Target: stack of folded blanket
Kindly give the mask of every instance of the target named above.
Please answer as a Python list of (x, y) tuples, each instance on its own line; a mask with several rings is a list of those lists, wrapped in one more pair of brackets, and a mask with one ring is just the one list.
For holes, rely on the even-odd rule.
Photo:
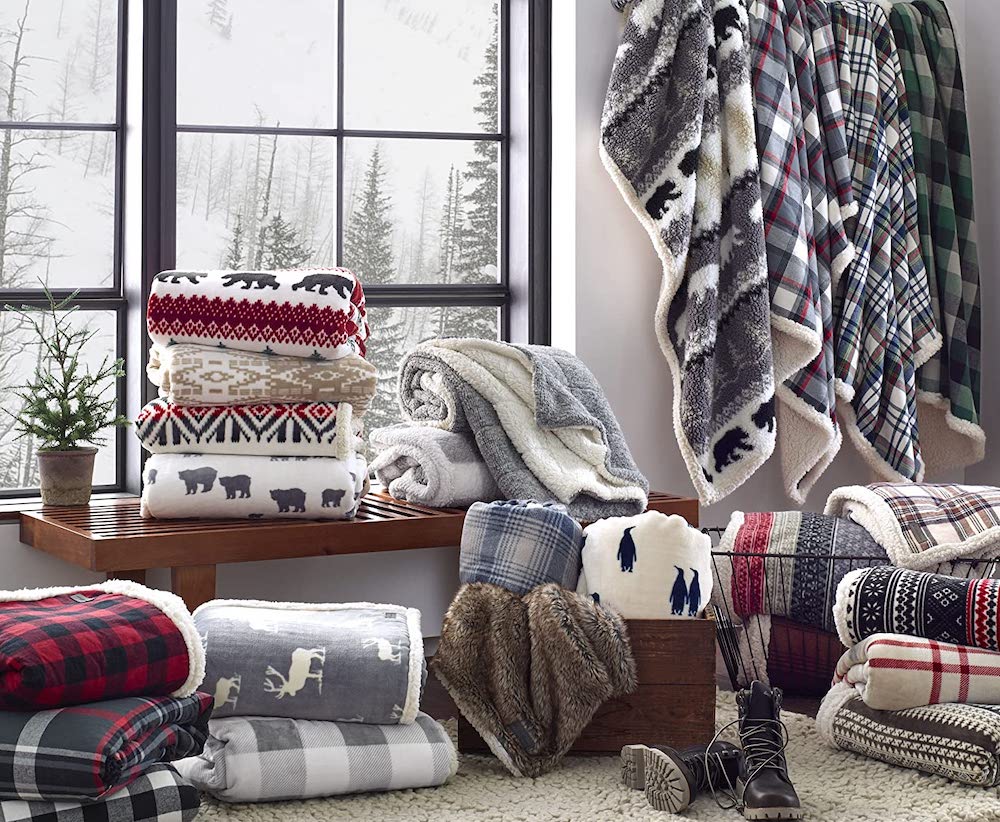
[(456, 751), (445, 729), (418, 709), (426, 673), (419, 611), (398, 606), (365, 603), (319, 604), (216, 600), (201, 606), (193, 616), (207, 651), (206, 684), (214, 693), (214, 714), (204, 752), (177, 764), (178, 770), (199, 789), (228, 802), (257, 802), (442, 785), (457, 771)]
[(211, 696), (197, 691), (205, 670), (204, 650), (191, 617), (179, 598), (129, 582), (112, 581), (95, 586), (0, 592), (0, 747), (0, 820), (152, 822), (189, 822), (199, 813), (199, 794), (168, 763), (200, 753), (207, 738)]
[(244, 518), (280, 517), (334, 519), (352, 518), (368, 484), (361, 417), (373, 398), (377, 379), (375, 368), (363, 358), (367, 330), (364, 295), (359, 280), (347, 269), (260, 272), (163, 272), (154, 279), (148, 307), (148, 330), (153, 343), (147, 371), (161, 396), (141, 409), (135, 429), (144, 448), (152, 453), (145, 466), (142, 515), (157, 518), (191, 517)]
[(394, 496), (434, 507), (456, 506), (502, 498), (552, 501), (564, 504), (572, 516), (586, 520), (637, 514), (646, 509), (648, 483), (634, 462), (619, 425), (597, 381), (583, 363), (567, 352), (544, 346), (525, 346), (475, 339), (438, 339), (423, 343), (410, 352), (401, 365), (399, 388), (401, 406), (408, 423), (372, 432), (371, 442), (377, 453), (371, 467)]

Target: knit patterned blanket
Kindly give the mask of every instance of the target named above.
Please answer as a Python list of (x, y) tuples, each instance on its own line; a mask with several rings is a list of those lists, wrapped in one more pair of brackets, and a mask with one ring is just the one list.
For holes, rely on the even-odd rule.
[(257, 403), (349, 402), (357, 414), (363, 414), (376, 392), (377, 374), (375, 367), (358, 355), (350, 354), (331, 361), (318, 361), (186, 344), (164, 347), (155, 344), (150, 348), (147, 375), (165, 401), (179, 405), (237, 405)]
[(147, 307), (147, 325), (150, 338), (155, 344), (194, 343), (205, 346), (318, 359), (334, 359), (351, 354), (364, 354), (368, 330), (363, 290), (357, 276), (345, 269), (309, 269), (286, 271), (166, 271), (154, 277)]
[(771, 455), (775, 443), (774, 390), (769, 299), (748, 51), (748, 20), (741, 0), (637, 0), (627, 19), (611, 76), (602, 118), (600, 151), (605, 167), (652, 241), (664, 268), (655, 321), (658, 339), (673, 375), (674, 428), (691, 480), (703, 504), (719, 501), (742, 483)]

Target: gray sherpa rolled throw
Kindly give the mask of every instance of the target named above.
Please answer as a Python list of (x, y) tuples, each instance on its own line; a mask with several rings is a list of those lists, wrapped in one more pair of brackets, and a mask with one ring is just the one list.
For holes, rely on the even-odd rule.
[(539, 586), (522, 598), (505, 589), (482, 582), (462, 586), (446, 614), (439, 646), (430, 667), (462, 711), (506, 768), (515, 776), (536, 777), (556, 767), (604, 701), (633, 692), (637, 686), (636, 669), (623, 619), (608, 608), (554, 584)]
[(454, 431), (470, 431), (504, 498), (562, 502), (574, 518), (585, 520), (640, 513), (647, 505), (648, 482), (636, 466), (622, 432), (601, 387), (586, 366), (570, 353), (546, 346), (522, 346), (477, 339), (434, 339), (421, 344), (407, 355), (400, 368), (399, 394), (402, 411), (412, 422)]
[(769, 289), (749, 65), (747, 13), (740, 0), (638, 0), (628, 16), (614, 65), (602, 117), (600, 153), (609, 173), (650, 238), (663, 264), (663, 277), (655, 318), (656, 335), (673, 374), (674, 431), (695, 489), (705, 505), (722, 499), (744, 482), (770, 457), (775, 445), (774, 392)]

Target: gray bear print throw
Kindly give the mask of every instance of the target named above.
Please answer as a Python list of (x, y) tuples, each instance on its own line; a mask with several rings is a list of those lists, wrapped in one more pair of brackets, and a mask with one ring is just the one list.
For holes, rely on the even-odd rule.
[(206, 649), (206, 675), (202, 689), (214, 695), (213, 718), (251, 715), (372, 724), (410, 724), (416, 719), (425, 672), (425, 664), (419, 610), (399, 606), (364, 603), (319, 604), (217, 599), (199, 607), (193, 617)]

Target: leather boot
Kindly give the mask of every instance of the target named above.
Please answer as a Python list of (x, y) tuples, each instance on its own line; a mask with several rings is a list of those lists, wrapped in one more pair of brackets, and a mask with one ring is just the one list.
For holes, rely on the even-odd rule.
[(739, 791), (744, 817), (749, 820), (780, 820), (799, 819), (803, 816), (799, 799), (789, 777), (784, 752), (784, 732), (780, 721), (781, 691), (777, 688), (771, 689), (761, 681), (753, 681), (749, 689), (740, 691), (737, 695), (740, 741), (743, 748), (739, 778)]
[(725, 742), (715, 742), (709, 750), (704, 744), (678, 750), (668, 746), (627, 745), (622, 750), (622, 781), (628, 787), (644, 790), (648, 801), (654, 809), (675, 813), (684, 810), (701, 793), (709, 792), (730, 794), (734, 791), (739, 773), (740, 750), (735, 746)]

